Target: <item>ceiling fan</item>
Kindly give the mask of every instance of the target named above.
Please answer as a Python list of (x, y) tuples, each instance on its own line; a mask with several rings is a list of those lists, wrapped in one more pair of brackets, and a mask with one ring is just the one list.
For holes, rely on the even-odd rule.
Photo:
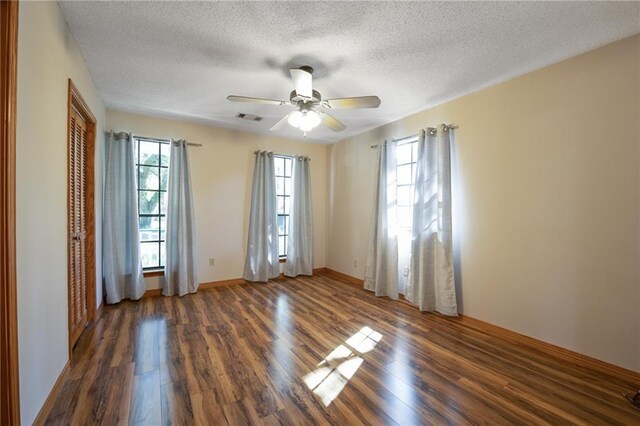
[(305, 134), (322, 123), (333, 131), (341, 131), (345, 129), (346, 125), (329, 114), (324, 110), (333, 109), (377, 108), (381, 101), (377, 96), (369, 96), (329, 99), (323, 100), (320, 93), (312, 88), (312, 80), (313, 68), (309, 66), (302, 66), (298, 68), (291, 68), (290, 72), (295, 88), (290, 94), (290, 99), (286, 101), (231, 95), (226, 98), (230, 101), (272, 105), (296, 106), (298, 109), (286, 115), (273, 126), (270, 130), (278, 130), (286, 123), (301, 130)]

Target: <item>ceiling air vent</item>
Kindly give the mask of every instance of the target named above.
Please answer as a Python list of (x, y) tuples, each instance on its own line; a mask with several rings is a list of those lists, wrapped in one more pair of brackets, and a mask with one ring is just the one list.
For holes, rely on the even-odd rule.
[(261, 121), (263, 117), (257, 116), (252, 114), (238, 113), (236, 117), (239, 118), (251, 121)]

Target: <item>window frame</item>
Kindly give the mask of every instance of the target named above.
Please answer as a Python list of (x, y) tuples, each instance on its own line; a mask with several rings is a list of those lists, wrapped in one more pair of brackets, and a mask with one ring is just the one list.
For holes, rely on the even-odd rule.
[[(400, 208), (409, 208), (412, 215), (413, 211), (413, 207), (417, 169), (418, 146), (419, 138), (418, 134), (404, 138), (394, 140), (396, 152), (396, 207), (398, 211), (396, 222), (397, 228), (404, 231), (411, 231), (412, 227), (411, 224), (404, 226), (400, 223)], [(409, 162), (400, 163), (397, 156), (397, 152), (398, 148), (406, 145), (410, 145), (411, 159)], [(410, 166), (410, 183), (406, 184), (407, 183), (400, 184), (398, 178), (399, 173), (398, 168)], [(400, 204), (398, 195), (400, 191), (400, 188), (408, 188), (410, 193), (410, 199), (409, 204)]]
[[(143, 271), (147, 274), (154, 271), (163, 271), (165, 266), (162, 261), (162, 248), (164, 242), (166, 251), (166, 228), (165, 231), (165, 239), (162, 238), (162, 219), (166, 217), (166, 212), (162, 213), (162, 204), (161, 199), (162, 193), (168, 194), (168, 188), (162, 190), (162, 170), (166, 169), (168, 178), (169, 168), (169, 164), (163, 165), (162, 160), (162, 145), (171, 145), (171, 139), (166, 139), (154, 138), (132, 135), (133, 140), (136, 144), (136, 182), (137, 208), (138, 224), (141, 218), (158, 218), (158, 240), (143, 240), (142, 235), (138, 243), (142, 248), (142, 244), (157, 244), (158, 254), (158, 264), (151, 266), (143, 266)], [(145, 213), (141, 213), (140, 206), (141, 192), (158, 192), (158, 214)], [(141, 163), (141, 154), (140, 146), (141, 142), (149, 142), (158, 144), (158, 163), (151, 165)], [(159, 182), (157, 190), (141, 188), (141, 174), (140, 172), (143, 167), (154, 168), (158, 169), (158, 180)]]
[[(279, 158), (284, 159), (284, 175), (278, 175), (274, 163), (274, 173), (276, 181), (276, 214), (277, 224), (279, 223), (279, 218), (284, 217), (284, 233), (280, 234), (280, 227), (277, 225), (278, 238), (278, 256), (280, 261), (286, 260), (288, 249), (288, 239), (290, 222), (291, 194), (287, 194), (286, 187), (287, 189), (286, 179), (290, 179), (291, 184), (288, 186), (292, 191), (292, 183), (293, 161), (295, 160), (295, 156), (282, 154), (273, 154), (274, 159)], [(285, 212), (287, 211), (287, 202), (289, 209), (289, 213), (278, 213), (278, 202), (280, 197), (285, 198), (283, 202), (283, 208)], [(282, 186), (284, 193), (279, 195), (277, 181), (279, 179), (285, 179)], [(284, 236), (284, 253), (280, 254), (280, 238)], [(289, 160), (290, 167), (287, 171), (287, 160)]]

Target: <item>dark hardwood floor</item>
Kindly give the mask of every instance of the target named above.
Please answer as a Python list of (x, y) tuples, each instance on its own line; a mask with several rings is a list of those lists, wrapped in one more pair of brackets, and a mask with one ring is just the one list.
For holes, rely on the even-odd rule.
[(321, 276), (312, 278), (290, 279), (263, 284), (245, 284), (206, 290), (181, 298), (156, 297), (106, 307), (100, 319), (81, 338), (73, 356), (71, 372), (50, 413), (48, 424), (296, 424), (563, 424), (640, 424), (640, 411), (622, 397), (621, 392), (634, 390), (635, 384), (583, 366), (573, 364), (538, 349), (437, 315), (421, 313), (404, 303), (374, 297), (370, 292)]

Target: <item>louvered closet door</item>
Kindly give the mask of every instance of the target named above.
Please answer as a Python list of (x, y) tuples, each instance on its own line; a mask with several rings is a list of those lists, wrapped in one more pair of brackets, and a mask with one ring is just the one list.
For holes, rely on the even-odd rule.
[(71, 344), (75, 343), (84, 330), (88, 322), (87, 292), (86, 235), (86, 152), (87, 126), (80, 114), (73, 110), (70, 117), (69, 134), (70, 145), (68, 150), (69, 156), (68, 208), (69, 216), (69, 296), (69, 317)]

